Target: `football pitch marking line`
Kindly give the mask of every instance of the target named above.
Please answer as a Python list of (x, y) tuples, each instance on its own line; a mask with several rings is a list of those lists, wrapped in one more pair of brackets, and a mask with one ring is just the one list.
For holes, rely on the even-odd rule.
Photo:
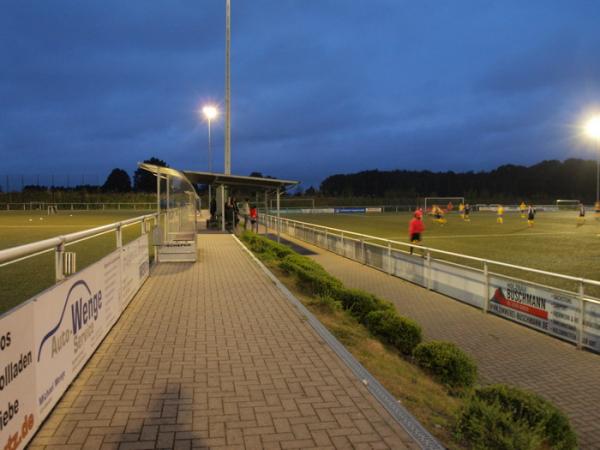
[[(566, 231), (564, 232), (549, 232), (527, 233), (501, 234), (483, 234), (461, 235), (428, 236), (427, 234), (426, 239), (435, 239), (458, 238), (469, 238), (492, 237), (503, 237), (526, 236), (540, 236), (574, 234), (582, 234), (574, 231)], [(397, 240), (406, 238), (406, 235), (401, 237), (397, 237), (385, 238), (392, 240)]]

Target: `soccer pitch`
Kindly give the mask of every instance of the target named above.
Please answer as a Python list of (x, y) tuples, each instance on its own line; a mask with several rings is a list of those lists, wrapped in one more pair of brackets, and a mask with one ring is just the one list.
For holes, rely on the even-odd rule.
[[(556, 212), (538, 212), (534, 227), (528, 228), (526, 220), (521, 218), (519, 213), (505, 213), (503, 225), (496, 223), (496, 214), (489, 212), (471, 213), (471, 222), (464, 222), (457, 213), (446, 214), (447, 223), (443, 225), (436, 223), (428, 215), (424, 219), (425, 228), (422, 245), (433, 248), (577, 277), (600, 280), (600, 266), (596, 263), (600, 252), (600, 221), (593, 213), (589, 213), (583, 225), (578, 223), (576, 210)], [(370, 214), (308, 214), (286, 215), (287, 218), (399, 241), (408, 242), (408, 224), (413, 215), (406, 213), (374, 213)], [(576, 291), (578, 287), (575, 282), (563, 281), (537, 274), (527, 273), (528, 280)], [(492, 266), (490, 270), (524, 279), (525, 272)], [(452, 258), (433, 253), (434, 257), (446, 259), (462, 264), (481, 268), (481, 263)], [(589, 288), (588, 293), (600, 298), (600, 289)]]
[[(99, 226), (150, 213), (150, 211), (109, 211), (105, 212), (93, 211), (61, 211), (55, 215), (47, 215), (46, 211), (32, 211), (0, 211), (0, 249), (8, 248)], [(54, 283), (54, 252), (49, 252), (0, 268), (0, 314), (37, 294)], [(66, 251), (77, 252), (77, 270), (81, 270), (116, 249), (115, 233), (112, 232), (66, 247)], [(141, 226), (137, 224), (123, 229), (123, 244), (129, 242), (141, 235)]]

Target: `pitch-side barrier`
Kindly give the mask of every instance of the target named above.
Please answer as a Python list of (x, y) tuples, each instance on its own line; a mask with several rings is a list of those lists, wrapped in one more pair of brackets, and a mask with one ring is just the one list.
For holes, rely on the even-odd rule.
[[(148, 222), (158, 220), (157, 214), (151, 214), (0, 251), (0, 267), (48, 252), (55, 252), (55, 285), (0, 316), (0, 448), (17, 449), (24, 448), (115, 323), (149, 275)], [(106, 234), (115, 233), (116, 249), (95, 263), (69, 276), (65, 247)], [(141, 223), (142, 235), (123, 246), (122, 229)]]
[[(484, 312), (497, 315), (575, 344), (580, 348), (586, 348), (600, 354), (600, 300), (586, 294), (586, 287), (600, 287), (599, 281), (555, 273), (446, 251), (309, 223), (268, 215), (260, 218), (267, 227), (372, 267), (479, 308)], [(527, 280), (532, 273), (574, 283), (579, 287), (576, 292), (544, 285)], [(500, 267), (518, 271), (523, 274), (517, 278), (494, 272), (492, 267)], [(447, 261), (442, 258), (450, 258), (464, 262), (464, 264)], [(478, 268), (466, 266), (467, 262), (482, 266)], [(420, 254), (410, 254), (411, 247)]]
[(58, 202), (26, 202), (24, 203), (0, 203), (0, 211), (34, 211), (39, 210), (45, 213), (49, 207), (55, 207), (57, 211), (117, 211), (124, 210), (128, 211), (145, 210), (151, 210), (156, 208), (156, 202), (111, 202), (95, 203), (73, 202), (64, 203)]

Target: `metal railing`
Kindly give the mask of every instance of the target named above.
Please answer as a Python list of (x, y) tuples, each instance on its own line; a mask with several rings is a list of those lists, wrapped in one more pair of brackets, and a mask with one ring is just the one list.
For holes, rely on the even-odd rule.
[[(576, 321), (577, 335), (576, 344), (581, 348), (583, 336), (582, 325), (600, 329), (600, 320), (594, 318), (600, 316), (600, 300), (586, 295), (586, 287), (600, 288), (600, 281), (542, 270), (438, 249), (321, 225), (268, 215), (263, 215), (260, 220), (266, 227), (287, 234), (325, 249), (399, 277), (421, 284), (428, 289), (435, 290), (432, 281), (432, 266), (434, 262), (462, 268), (480, 273), (483, 281), (483, 291), (476, 294), (483, 297), (482, 310), (487, 313), (489, 306), (489, 293), (490, 279), (492, 275), (511, 279), (554, 291), (558, 291), (570, 294), (581, 303), (577, 309), (578, 316)], [(423, 266), (423, 277), (421, 281), (397, 274), (392, 266), (392, 254), (397, 255), (401, 252), (405, 261), (419, 261)], [(543, 285), (527, 279), (527, 274), (536, 274), (576, 283), (578, 287), (577, 291), (571, 291), (561, 288)], [(490, 267), (499, 267), (515, 270), (524, 274), (519, 278), (513, 278), (505, 274), (491, 272)], [(456, 259), (455, 260), (476, 263), (479, 267), (468, 265), (433, 257), (434, 254)], [(369, 259), (368, 247), (378, 249), (379, 258)], [(586, 311), (591, 305), (595, 308), (587, 321)], [(421, 255), (410, 255), (410, 248), (421, 251)], [(345, 245), (345, 241), (352, 241), (352, 246)]]
[(156, 202), (96, 202), (92, 203), (88, 202), (35, 202), (20, 202), (0, 203), (0, 211), (34, 211), (38, 210), (46, 212), (48, 207), (55, 207), (59, 211), (92, 211), (99, 210), (103, 211), (126, 210), (151, 210), (156, 208)]
[(116, 247), (120, 248), (123, 244), (122, 232), (124, 228), (138, 224), (142, 224), (142, 233), (146, 232), (146, 226), (147, 222), (153, 220), (155, 224), (158, 222), (158, 213), (153, 213), (85, 230), (18, 246), (2, 250), (0, 250), (0, 268), (21, 261), (43, 254), (54, 251), (55, 255), (54, 261), (55, 269), (55, 283), (63, 280), (65, 276), (64, 255), (66, 247), (109, 233), (114, 232), (116, 240)]

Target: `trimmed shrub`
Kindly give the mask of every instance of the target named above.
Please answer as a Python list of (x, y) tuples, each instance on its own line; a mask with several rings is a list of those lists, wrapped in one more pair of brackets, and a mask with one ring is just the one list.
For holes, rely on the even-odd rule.
[(413, 354), (418, 365), (435, 376), (438, 380), (447, 385), (454, 388), (464, 388), (471, 387), (476, 380), (477, 374), (477, 366), (470, 356), (465, 353), (453, 343), (438, 341), (433, 341), (419, 344), (415, 349)]
[[(504, 428), (493, 430), (498, 436), (518, 433), (523, 424), (528, 428), (530, 434), (535, 435), (540, 445), (544, 444), (558, 450), (571, 450), (577, 448), (577, 438), (566, 416), (552, 404), (538, 395), (513, 387), (502, 385), (492, 385), (476, 390), (472, 398), (460, 417), (457, 427), (457, 435), (469, 442), (476, 448), (485, 448), (490, 439), (500, 439), (492, 436), (490, 430), (487, 431), (488, 436), (483, 436), (477, 431), (479, 424), (494, 421), (498, 411), (503, 414), (507, 414), (510, 419), (505, 420)], [(493, 447), (497, 448), (514, 448), (512, 447)]]
[(489, 404), (474, 397), (466, 406), (458, 422), (456, 437), (460, 440), (470, 444), (470, 448), (478, 450), (494, 449), (499, 450), (534, 450), (539, 448), (541, 444), (539, 430), (533, 430), (527, 422), (515, 420), (510, 411), (505, 411), (497, 404)]
[(331, 296), (338, 299), (335, 293), (344, 288), (341, 282), (327, 273), (321, 266), (305, 257), (294, 254), (286, 256), (278, 265), (283, 270), (288, 273), (294, 274), (297, 278), (299, 286), (311, 294), (322, 296)]
[(334, 295), (342, 304), (344, 308), (348, 310), (361, 323), (365, 324), (366, 318), (368, 314), (374, 311), (385, 310), (393, 311), (394, 309), (392, 304), (382, 300), (372, 294), (356, 289), (343, 288), (334, 293)]
[(367, 314), (365, 322), (368, 329), (375, 335), (396, 348), (404, 354), (409, 355), (413, 352), (414, 348), (421, 342), (422, 336), (421, 328), (416, 322), (398, 315), (392, 310), (391, 309), (373, 311)]
[(269, 259), (276, 258), (284, 258), (285, 256), (294, 254), (293, 250), (286, 246), (251, 232), (247, 231), (241, 234), (241, 239), (249, 245), (252, 250), (260, 255), (265, 256)]

